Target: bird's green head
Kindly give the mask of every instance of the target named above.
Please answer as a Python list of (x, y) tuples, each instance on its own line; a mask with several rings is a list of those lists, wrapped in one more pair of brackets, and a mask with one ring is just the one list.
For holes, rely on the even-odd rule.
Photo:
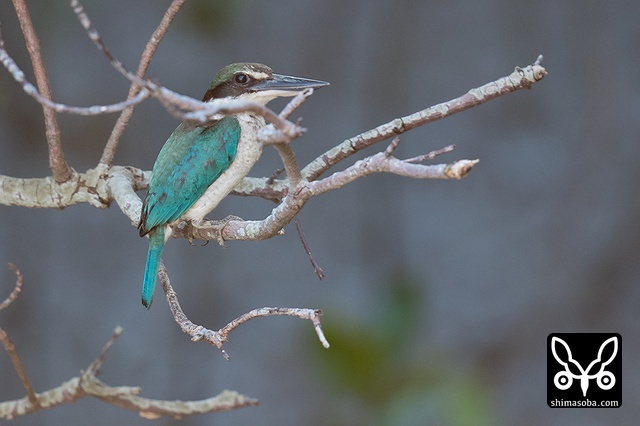
[(310, 79), (274, 74), (271, 68), (265, 65), (257, 63), (235, 63), (222, 68), (216, 75), (204, 96), (202, 101), (207, 102), (217, 99), (244, 99), (264, 104), (277, 97), (289, 97), (294, 96), (301, 91), (308, 88), (317, 88), (328, 85), (330, 83)]

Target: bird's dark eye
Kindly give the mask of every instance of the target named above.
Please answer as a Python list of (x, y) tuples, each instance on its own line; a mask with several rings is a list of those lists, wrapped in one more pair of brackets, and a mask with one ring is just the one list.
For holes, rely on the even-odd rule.
[(241, 73), (239, 73), (235, 75), (235, 82), (239, 84), (245, 84), (249, 82), (250, 78), (247, 74)]

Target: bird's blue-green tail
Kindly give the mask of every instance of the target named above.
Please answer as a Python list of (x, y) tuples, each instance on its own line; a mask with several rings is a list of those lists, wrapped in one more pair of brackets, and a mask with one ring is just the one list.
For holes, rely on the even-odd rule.
[(150, 231), (148, 234), (149, 246), (142, 290), (142, 304), (148, 309), (150, 308), (153, 298), (153, 294), (156, 286), (157, 276), (161, 259), (162, 252), (165, 241), (165, 233), (164, 226), (158, 226)]

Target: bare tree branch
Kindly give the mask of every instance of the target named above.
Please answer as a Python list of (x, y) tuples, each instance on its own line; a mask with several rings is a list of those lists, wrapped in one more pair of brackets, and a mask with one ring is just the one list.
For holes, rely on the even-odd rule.
[[(348, 140), (322, 155), (300, 171), (289, 142), (305, 130), (288, 121), (288, 116), (313, 92), (309, 90), (294, 98), (279, 116), (261, 105), (249, 102), (223, 100), (206, 103), (178, 94), (129, 72), (106, 47), (77, 0), (71, 0), (71, 4), (91, 39), (109, 59), (114, 67), (138, 86), (160, 100), (170, 111), (191, 124), (202, 124), (225, 115), (248, 111), (262, 115), (274, 124), (260, 131), (264, 142), (276, 145), (288, 174), (286, 180), (246, 178), (235, 193), (260, 196), (280, 201), (268, 217), (259, 221), (247, 221), (236, 219), (220, 222), (207, 220), (187, 225), (175, 224), (173, 236), (208, 240), (215, 239), (222, 243), (226, 240), (256, 240), (269, 238), (282, 232), (282, 228), (294, 218), (310, 198), (341, 187), (369, 174), (383, 172), (421, 179), (461, 179), (479, 160), (461, 160), (448, 164), (429, 165), (417, 164), (452, 150), (452, 146), (402, 161), (392, 155), (399, 142), (397, 136), (385, 151), (365, 158), (346, 168), (320, 180), (317, 178), (327, 169), (363, 148), (426, 123), (472, 107), (488, 100), (521, 88), (527, 88), (547, 74), (538, 61), (525, 69), (518, 68), (509, 76), (470, 91), (463, 96), (382, 125)], [(7, 199), (0, 198), (0, 202), (16, 205), (63, 207), (76, 202), (88, 202), (98, 207), (106, 207), (114, 199), (134, 226), (138, 224), (142, 202), (135, 192), (147, 185), (149, 174), (133, 168), (112, 167), (103, 163), (84, 174), (74, 174), (74, 179), (65, 187), (46, 179), (16, 179), (0, 176), (0, 186)], [(218, 331), (213, 331), (189, 321), (181, 308), (176, 294), (171, 286), (165, 266), (161, 264), (159, 277), (175, 320), (193, 340), (204, 340), (217, 347), (228, 357), (222, 347), (230, 331), (240, 324), (258, 316), (289, 315), (312, 319), (322, 343), (326, 343), (319, 324), (319, 311), (288, 308), (265, 308), (249, 312)], [(38, 195), (43, 187), (44, 200)]]
[[(151, 419), (167, 416), (178, 418), (190, 415), (217, 412), (257, 405), (258, 401), (233, 391), (226, 390), (213, 397), (198, 401), (168, 401), (145, 398), (138, 396), (141, 391), (140, 387), (130, 387), (126, 386), (112, 387), (99, 380), (97, 376), (108, 351), (122, 332), (122, 327), (116, 327), (111, 338), (105, 345), (98, 356), (80, 376), (72, 378), (55, 388), (42, 393), (35, 393), (15, 347), (5, 331), (0, 327), (0, 340), (8, 354), (27, 394), (25, 398), (0, 403), (0, 419), (10, 419), (46, 408), (51, 408), (61, 404), (74, 402), (86, 396), (92, 396), (112, 405), (139, 413), (140, 416)], [(8, 265), (16, 275), (16, 283), (12, 292), (0, 305), (0, 312), (17, 299), (23, 283), (22, 273), (12, 264)], [(319, 328), (319, 322), (314, 321), (314, 325)]]
[[(40, 49), (40, 44), (31, 20), (30, 15), (24, 0), (13, 0), (13, 4), (17, 14), (31, 60), (40, 93), (46, 98), (52, 100), (51, 92)], [(64, 159), (60, 135), (60, 130), (58, 125), (55, 111), (48, 107), (43, 106), (45, 126), (46, 126), (46, 136), (49, 148), (49, 161), (53, 176), (55, 181), (59, 183), (64, 182), (70, 179), (72, 175), (72, 171)]]
[[(284, 134), (289, 140), (294, 139), (302, 135), (306, 129), (296, 125), (282, 118), (264, 105), (255, 102), (236, 100), (217, 100), (205, 103), (187, 96), (179, 94), (151, 81), (143, 79), (127, 70), (120, 60), (108, 49), (78, 0), (69, 0), (74, 12), (90, 38), (101, 52), (107, 57), (114, 68), (133, 83), (148, 90), (152, 96), (158, 99), (172, 115), (191, 125), (198, 126), (206, 125), (218, 120), (222, 116), (234, 114), (241, 112), (253, 112), (263, 117), (270, 122)], [(183, 112), (179, 110), (186, 110), (189, 112)]]
[[(266, 132), (270, 130), (276, 130), (271, 126), (267, 126), (259, 136), (264, 141), (268, 141), (272, 143), (280, 156), (286, 171), (288, 180), (292, 186), (297, 185), (302, 178), (299, 166), (294, 153), (289, 144), (290, 140), (283, 139), (281, 134), (280, 140), (276, 140), (275, 136), (268, 137)], [(314, 91), (312, 87), (301, 92), (292, 99), (279, 115), (280, 118), (287, 119)]]
[[(430, 165), (412, 164), (427, 159), (429, 155), (406, 160), (400, 160), (381, 153), (362, 160), (350, 167), (319, 181), (309, 182), (305, 180), (296, 186), (291, 186), (288, 180), (261, 178), (245, 178), (236, 189), (235, 194), (257, 196), (282, 202), (262, 221), (244, 221), (232, 220), (222, 224), (206, 221), (188, 228), (177, 226), (173, 237), (191, 238), (207, 240), (218, 239), (221, 235), (224, 240), (253, 240), (269, 238), (279, 233), (283, 227), (291, 221), (310, 197), (338, 188), (358, 178), (374, 172), (387, 172), (415, 178), (459, 179), (465, 175), (478, 160), (464, 160), (450, 164)], [(0, 204), (60, 208), (80, 202), (87, 202), (97, 207), (106, 207), (115, 198), (123, 212), (137, 225), (142, 202), (134, 191), (145, 187), (144, 173), (132, 168), (114, 168), (110, 172), (104, 166), (79, 174), (66, 185), (58, 185), (49, 178), (41, 179), (17, 179), (0, 175)], [(545, 75), (546, 71), (538, 63), (523, 69), (518, 68), (512, 75), (472, 90), (461, 97), (386, 124), (352, 138), (320, 156), (304, 169), (302, 173), (306, 178), (316, 176), (330, 166), (363, 148), (406, 129), (467, 109), (473, 105), (520, 88), (527, 88)], [(237, 112), (250, 105), (240, 105), (236, 103), (232, 108), (226, 104), (206, 105), (213, 111), (228, 113)], [(122, 185), (123, 181), (131, 183), (135, 174), (136, 187)]]
[(313, 267), (317, 277), (321, 280), (324, 279), (325, 275), (324, 272), (315, 258), (312, 253), (311, 249), (301, 225), (300, 221), (298, 217), (296, 217), (295, 220), (296, 229), (298, 233), (301, 242)]
[[(245, 178), (235, 190), (237, 195), (258, 196), (276, 201), (277, 205), (265, 219), (247, 221), (237, 218), (230, 220), (175, 224), (173, 237), (207, 240), (259, 240), (283, 233), (282, 228), (292, 221), (310, 198), (337, 189), (371, 173), (390, 173), (417, 179), (462, 179), (479, 160), (459, 160), (446, 164), (426, 165), (421, 163), (453, 150), (452, 146), (404, 160), (396, 158), (393, 154), (400, 141), (397, 135), (430, 122), (473, 107), (502, 95), (531, 86), (546, 75), (541, 56), (530, 66), (516, 69), (510, 75), (472, 90), (457, 98), (391, 121), (346, 140), (317, 158), (301, 170), (290, 143), (306, 130), (287, 119), (314, 91), (310, 88), (292, 99), (279, 115), (260, 104), (244, 101), (219, 100), (207, 103), (182, 95), (145, 78), (145, 74), (160, 42), (185, 0), (173, 0), (145, 48), (135, 74), (131, 73), (106, 46), (78, 0), (70, 0), (70, 4), (90, 38), (109, 60), (113, 67), (131, 82), (127, 101), (105, 106), (76, 107), (53, 102), (37, 36), (24, 0), (12, 0), (18, 17), (33, 66), (38, 88), (31, 84), (7, 52), (0, 32), (0, 61), (27, 94), (43, 106), (52, 177), (40, 179), (21, 179), (0, 175), (0, 204), (45, 208), (60, 208), (79, 203), (88, 203), (94, 207), (105, 208), (114, 200), (135, 227), (139, 222), (142, 202), (135, 191), (147, 188), (150, 173), (131, 167), (112, 166), (117, 147), (136, 105), (149, 97), (153, 97), (163, 104), (169, 113), (190, 125), (205, 125), (224, 116), (248, 111), (263, 117), (272, 124), (260, 130), (259, 137), (264, 144), (273, 144), (280, 156), (287, 174), (286, 179), (264, 178)], [(92, 396), (150, 419), (165, 416), (176, 417), (232, 409), (257, 404), (256, 400), (226, 390), (218, 396), (199, 401), (165, 401), (142, 398), (138, 387), (112, 387), (96, 378), (108, 351), (123, 330), (118, 326), (113, 335), (86, 371), (57, 387), (39, 394), (34, 392), (15, 347), (4, 330), (0, 328), (0, 338), (26, 391), (26, 398), (0, 403), (0, 419), (7, 419)], [(122, 111), (96, 167), (83, 173), (76, 173), (65, 161), (55, 112), (91, 115)], [(261, 308), (247, 312), (216, 331), (195, 324), (187, 318), (171, 285), (165, 265), (161, 262), (158, 276), (175, 321), (194, 341), (205, 341), (219, 348), (225, 357), (230, 359), (223, 347), (233, 329), (254, 318), (279, 315), (293, 316), (311, 321), (323, 347), (329, 347), (321, 326), (321, 311), (307, 308)], [(396, 136), (384, 151), (367, 157), (324, 178), (319, 178), (333, 166), (362, 149)], [(0, 312), (17, 299), (23, 281), (21, 272), (10, 264), (17, 277), (15, 287), (7, 299), (0, 304)], [(296, 221), (301, 240), (319, 278), (324, 274), (312, 255), (303, 232)]]
[(289, 181), (281, 179), (278, 180), (274, 177), (264, 177), (260, 178), (254, 177), (245, 177), (234, 189), (231, 194), (239, 196), (253, 196), (262, 198), (276, 202), (278, 202), (285, 196), (288, 189)]
[(285, 142), (274, 143), (274, 147), (277, 151), (283, 163), (290, 184), (295, 185), (299, 182), (302, 178), (299, 166), (294, 152), (289, 144)]
[(76, 107), (54, 102), (40, 94), (37, 88), (27, 80), (23, 72), (18, 66), (5, 49), (1, 31), (0, 32), (0, 61), (13, 77), (15, 81), (19, 83), (25, 93), (32, 97), (39, 103), (45, 107), (55, 110), (57, 112), (62, 112), (86, 116), (101, 115), (101, 114), (117, 112), (133, 105), (136, 105), (149, 97), (150, 93), (145, 89), (132, 98), (119, 103), (108, 105), (100, 105), (85, 107)]
[(217, 332), (226, 340), (229, 333), (239, 326), (252, 319), (260, 317), (279, 316), (291, 316), (312, 321), (316, 333), (323, 347), (328, 348), (331, 346), (324, 335), (321, 325), (320, 318), (322, 315), (322, 311), (306, 308), (287, 308), (265, 307), (263, 308), (255, 309), (238, 317)]
[(232, 321), (224, 327), (217, 331), (211, 330), (200, 325), (194, 324), (184, 313), (181, 307), (176, 294), (171, 285), (166, 268), (163, 262), (161, 261), (158, 278), (162, 285), (168, 304), (176, 322), (186, 334), (190, 335), (193, 341), (204, 341), (218, 348), (222, 353), (226, 360), (230, 360), (230, 357), (223, 348), (224, 343), (228, 340), (229, 333), (242, 324), (254, 318), (281, 315), (292, 316), (304, 319), (311, 320), (318, 337), (325, 348), (329, 348), (329, 344), (324, 335), (321, 327), (320, 318), (322, 314), (320, 310), (304, 308), (262, 308), (253, 310), (240, 316)]
[[(9, 355), (10, 358), (27, 394), (27, 398), (32, 405), (37, 409), (39, 409), (39, 403), (36, 397), (23, 365), (12, 342), (5, 331), (0, 327), (0, 341)], [(21, 271), (13, 264), (9, 262), (8, 266), (16, 274), (16, 282), (13, 290), (7, 298), (0, 305), (0, 312), (13, 303), (19, 295), (23, 284), (23, 277)]]
[[(26, 399), (33, 408), (33, 412), (41, 409), (39, 401), (30, 383), (23, 365), (15, 348), (15, 347), (4, 330), (0, 327), (0, 341), (9, 355), (17, 374), (20, 379), (27, 394)], [(2, 404), (0, 404), (0, 418), (3, 418), (2, 413)]]
[(61, 183), (56, 182), (52, 177), (38, 178), (17, 178), (0, 175), (0, 204), (33, 208), (53, 208), (62, 209), (68, 206), (80, 203), (88, 203), (94, 207), (107, 208), (112, 200), (107, 191), (106, 180), (109, 172), (105, 165), (80, 174), (74, 172), (69, 180)]
[[(116, 387), (109, 386), (97, 378), (98, 374), (108, 350), (122, 332), (122, 327), (116, 327), (113, 335), (103, 348), (100, 354), (80, 376), (72, 378), (55, 388), (42, 393), (33, 393), (29, 396), (19, 400), (7, 401), (0, 403), (0, 419), (10, 419), (37, 411), (44, 408), (51, 408), (61, 404), (75, 402), (84, 397), (91, 396), (118, 407), (136, 412), (141, 416), (151, 420), (164, 416), (180, 419), (185, 416), (223, 411), (257, 405), (258, 401), (233, 391), (225, 390), (216, 396), (206, 399), (197, 401), (159, 400), (140, 397), (141, 388), (137, 387), (120, 386)], [(6, 333), (0, 329), (0, 341), (5, 342)]]
[(289, 188), (287, 194), (266, 219), (254, 221), (246, 220), (242, 221), (232, 220), (222, 223), (204, 220), (187, 228), (183, 227), (175, 227), (172, 236), (176, 238), (188, 238), (204, 240), (216, 240), (221, 235), (224, 241), (236, 240), (247, 241), (262, 240), (270, 238), (279, 233), (284, 226), (291, 222), (310, 198), (339, 188), (371, 173), (390, 173), (417, 179), (460, 179), (466, 175), (479, 160), (460, 160), (449, 164), (427, 165), (414, 164), (388, 156), (383, 151), (357, 162), (351, 167), (318, 181), (310, 182), (303, 180), (298, 186)]
[[(320, 155), (301, 171), (304, 178), (311, 181), (316, 179), (329, 168), (353, 154), (376, 143), (417, 127), (468, 109), (495, 98), (522, 89), (530, 89), (533, 84), (541, 80), (548, 73), (541, 63), (543, 58), (540, 54), (533, 64), (524, 68), (516, 67), (512, 74), (471, 90), (462, 96), (401, 118), (396, 119), (346, 140), (341, 144)], [(287, 182), (283, 180), (277, 180), (267, 181), (263, 178), (246, 178), (233, 193), (237, 195), (245, 195), (258, 196), (268, 199), (280, 199), (279, 195), (286, 193)], [(415, 159), (405, 159), (405, 163), (425, 161), (428, 157), (423, 160)]]
[[(143, 78), (160, 42), (163, 38), (176, 15), (186, 0), (173, 0), (160, 23), (145, 46), (136, 74), (138, 77)], [(116, 123), (104, 149), (100, 162), (104, 164), (111, 165), (118, 145), (124, 131), (134, 111), (135, 104), (123, 110)], [(127, 99), (133, 99), (140, 91), (140, 86), (132, 82)]]
[(440, 155), (451, 152), (455, 149), (455, 145), (449, 145), (445, 147), (428, 153), (404, 160), (407, 163), (417, 163), (426, 161), (431, 160)]
[(16, 300), (20, 293), (23, 283), (23, 277), (21, 271), (12, 263), (8, 263), (8, 267), (15, 273), (16, 277), (16, 282), (13, 291), (9, 295), (0, 305), (0, 312), (7, 308)]
[(384, 153), (378, 153), (357, 162), (352, 166), (343, 171), (337, 172), (326, 178), (318, 181), (310, 182), (308, 186), (314, 195), (319, 195), (339, 188), (360, 178), (373, 173), (389, 173), (416, 179), (460, 179), (467, 175), (472, 168), (480, 160), (459, 160), (449, 164), (427, 165), (414, 164), (405, 160), (400, 160), (394, 157), (389, 156)]
[(541, 80), (548, 73), (540, 64), (543, 57), (539, 56), (535, 63), (524, 68), (516, 67), (514, 72), (509, 75), (474, 89), (469, 90), (466, 94), (452, 100), (436, 105), (415, 113), (396, 119), (346, 140), (334, 148), (318, 157), (302, 170), (303, 177), (311, 182), (331, 167), (351, 155), (380, 141), (394, 136), (436, 120), (441, 119), (479, 105), (500, 96), (522, 89), (529, 89), (535, 83)]
[[(301, 135), (306, 130), (282, 118), (262, 105), (246, 101), (223, 101), (212, 103), (204, 103), (195, 99), (174, 92), (155, 83), (142, 80), (135, 80), (149, 86), (144, 88), (134, 97), (125, 101), (109, 105), (100, 105), (85, 107), (72, 106), (51, 101), (40, 94), (35, 86), (27, 81), (25, 75), (8, 53), (4, 46), (4, 42), (0, 31), (0, 61), (10, 73), (16, 82), (20, 84), (25, 92), (41, 104), (56, 111), (87, 116), (118, 112), (135, 105), (152, 96), (157, 97), (174, 116), (193, 125), (204, 125), (216, 119), (218, 115), (228, 115), (245, 111), (251, 111), (263, 116), (268, 120), (276, 124), (279, 130), (264, 131), (262, 134), (268, 144), (283, 140), (290, 140)], [(176, 107), (189, 111), (184, 113), (176, 109)]]
[(139, 169), (128, 167), (115, 166), (110, 168), (110, 173), (108, 183), (108, 188), (109, 192), (121, 210), (131, 221), (132, 226), (137, 227), (140, 220), (140, 216), (142, 207), (142, 201), (135, 191), (147, 187), (150, 176), (150, 172), (145, 172)]

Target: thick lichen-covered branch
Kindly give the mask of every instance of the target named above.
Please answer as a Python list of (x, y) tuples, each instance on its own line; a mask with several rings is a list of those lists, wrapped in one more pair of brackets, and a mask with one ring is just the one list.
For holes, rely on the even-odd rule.
[(86, 203), (99, 208), (105, 208), (109, 206), (111, 199), (107, 191), (107, 167), (99, 167), (83, 173), (77, 173), (72, 170), (71, 178), (59, 184), (53, 177), (37, 178), (18, 178), (0, 175), (0, 204), (33, 208), (48, 208), (61, 209), (75, 204)]

